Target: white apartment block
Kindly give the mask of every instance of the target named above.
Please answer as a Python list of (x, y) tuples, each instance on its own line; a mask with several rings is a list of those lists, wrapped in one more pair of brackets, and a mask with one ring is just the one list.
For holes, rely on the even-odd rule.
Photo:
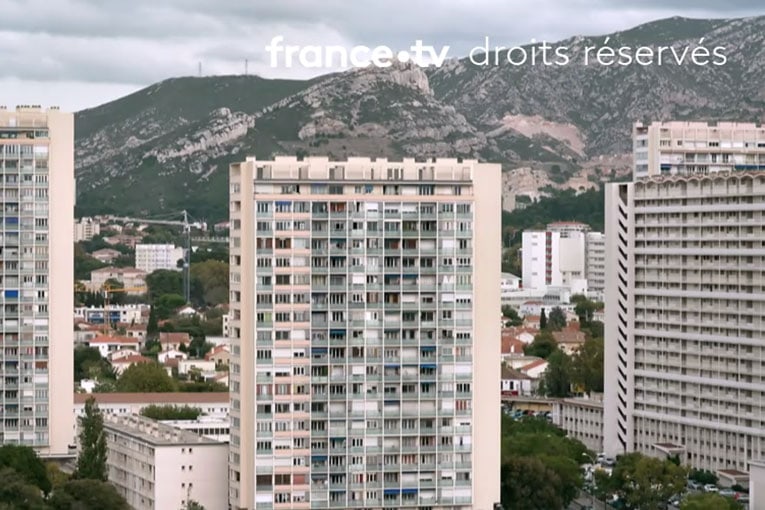
[(227, 510), (227, 468), (228, 448), (226, 443), (213, 440), (194, 433), (143, 417), (133, 416), (107, 416), (104, 421), (104, 430), (107, 442), (107, 462), (108, 480), (134, 510), (167, 510), (184, 508), (188, 500), (194, 500), (208, 510)]
[(765, 458), (765, 239), (765, 172), (743, 172), (657, 177), (626, 184), (609, 184), (606, 194), (606, 255), (605, 390), (604, 449), (611, 455), (626, 451), (639, 451), (650, 454), (678, 454), (696, 468), (745, 472), (751, 459)]
[(89, 217), (84, 217), (78, 220), (75, 220), (74, 225), (74, 242), (89, 241), (95, 236), (100, 235), (100, 223)]
[[(108, 308), (110, 324), (124, 323), (131, 324), (141, 324), (147, 322), (151, 306), (147, 304), (128, 304), (124, 305), (110, 305)], [(74, 308), (74, 319), (78, 319), (91, 324), (105, 324), (106, 307), (85, 307), (83, 306)]]
[(84, 394), (78, 393), (74, 394), (74, 416), (79, 417), (83, 416), (85, 403), (91, 397), (95, 398), (100, 410), (106, 415), (123, 415), (140, 414), (141, 410), (151, 405), (162, 406), (192, 407), (200, 409), (204, 415), (223, 416), (229, 416), (229, 392), (176, 392), (174, 393), (106, 393)]
[(604, 296), (605, 284), (605, 234), (598, 232), (588, 232), (586, 235), (586, 266), (587, 294), (589, 298), (597, 300), (602, 300)]
[(143, 270), (148, 274), (158, 270), (182, 270), (178, 266), (178, 261), (184, 258), (184, 249), (171, 244), (136, 244), (135, 251), (136, 268)]
[(633, 175), (635, 179), (651, 176), (685, 174), (702, 174), (737, 171), (765, 170), (765, 127), (751, 123), (716, 122), (718, 123), (672, 121), (670, 122), (636, 123), (633, 128), (634, 161)]
[(545, 231), (524, 231), (522, 237), (522, 276), (524, 289), (545, 289), (549, 287), (569, 287), (573, 293), (585, 293), (587, 289), (586, 272), (586, 242), (589, 225), (573, 222), (559, 222), (548, 224)]
[(0, 239), (2, 262), (0, 269), (0, 286), (3, 296), (3, 306), (0, 318), (0, 346), (2, 350), (0, 388), (0, 444), (21, 444), (33, 447), (42, 455), (67, 456), (74, 441), (72, 407), (73, 355), (73, 234), (75, 183), (74, 174), (74, 115), (53, 109), (43, 110), (38, 107), (19, 107), (13, 112), (0, 107), (0, 198), (4, 215)]
[(575, 398), (563, 399), (553, 402), (552, 420), (554, 424), (566, 432), (568, 436), (581, 441), (590, 451), (598, 453), (603, 451), (603, 403), (602, 398)]
[(231, 428), (230, 497), (232, 509), (386, 508), (491, 510), (500, 498), (500, 285), (500, 246), (501, 175), (500, 166), (452, 159), (423, 162), (360, 158), (334, 163), (325, 158), (283, 157), (270, 162), (251, 159), (231, 166)]

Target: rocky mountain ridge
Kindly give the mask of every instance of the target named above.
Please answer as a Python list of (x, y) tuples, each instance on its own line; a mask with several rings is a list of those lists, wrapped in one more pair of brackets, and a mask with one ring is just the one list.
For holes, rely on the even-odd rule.
[(211, 220), (226, 218), (227, 164), (250, 155), (266, 158), (278, 154), (319, 154), (341, 159), (354, 155), (401, 157), (462, 157), (501, 162), (505, 171), (505, 196), (509, 208), (520, 197), (542, 197), (549, 189), (571, 187), (582, 190), (629, 171), (630, 129), (635, 120), (688, 119), (762, 121), (765, 110), (765, 85), (757, 78), (765, 74), (765, 17), (734, 20), (692, 20), (677, 18), (659, 21), (608, 36), (612, 45), (695, 47), (703, 37), (706, 45), (728, 47), (728, 64), (715, 68), (690, 65), (642, 66), (583, 66), (580, 59), (584, 46), (602, 44), (605, 37), (575, 37), (556, 44), (570, 47), (572, 63), (566, 66), (478, 66), (463, 58), (433, 70), (399, 63), (388, 69), (364, 68), (307, 80), (266, 80), (251, 75), (169, 79), (111, 103), (76, 114), (76, 153), (80, 214), (117, 213), (143, 216), (187, 208), (195, 217)]

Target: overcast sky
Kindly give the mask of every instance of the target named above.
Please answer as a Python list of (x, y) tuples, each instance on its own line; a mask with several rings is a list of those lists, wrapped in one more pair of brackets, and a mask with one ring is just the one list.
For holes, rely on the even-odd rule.
[(395, 50), (407, 48), (418, 38), (426, 44), (451, 46), (450, 56), (464, 56), (488, 35), (493, 43), (504, 45), (527, 43), (532, 39), (552, 41), (575, 35), (595, 35), (623, 29), (648, 21), (678, 15), (693, 17), (735, 17), (765, 14), (762, 0), (636, 0), (632, 2), (613, 0), (283, 0), (0, 0), (0, 105), (30, 104), (57, 105), (66, 110), (77, 110), (101, 104), (158, 81), (175, 76), (197, 75), (200, 61), (203, 74), (242, 74), (247, 58), (251, 75), (302, 78), (322, 73), (315, 70), (271, 68), (264, 48), (274, 36), (283, 35), (287, 45), (387, 45)]

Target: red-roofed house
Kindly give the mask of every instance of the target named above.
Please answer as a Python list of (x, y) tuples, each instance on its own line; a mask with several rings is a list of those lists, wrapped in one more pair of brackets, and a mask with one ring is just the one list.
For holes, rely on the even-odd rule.
[(522, 341), (510, 334), (504, 330), (502, 336), (502, 344), (501, 351), (503, 355), (523, 355), (525, 345)]
[(576, 321), (568, 325), (567, 327), (560, 331), (553, 332), (552, 334), (561, 350), (570, 356), (577, 351), (584, 343), (586, 339), (585, 333), (579, 330), (579, 325)]
[(543, 359), (538, 359), (531, 362), (520, 367), (519, 371), (525, 374), (533, 379), (538, 379), (545, 371), (548, 365), (547, 361)]
[(111, 362), (112, 366), (119, 376), (126, 370), (126, 369), (135, 364), (144, 363), (151, 363), (154, 361), (149, 358), (139, 355), (137, 356), (127, 356), (122, 358), (116, 359)]
[(100, 335), (93, 338), (87, 342), (87, 345), (98, 349), (102, 357), (106, 358), (113, 352), (124, 349), (129, 349), (140, 350), (140, 343), (137, 339), (120, 336), (114, 336)]
[(532, 378), (525, 374), (508, 366), (503, 364), (501, 372), (501, 390), (504, 395), (520, 396), (531, 395), (532, 393)]
[(181, 345), (188, 345), (190, 342), (190, 337), (188, 333), (182, 332), (161, 332), (159, 336), (159, 340), (162, 350), (179, 349)]
[(230, 356), (229, 349), (227, 345), (220, 345), (215, 347), (205, 355), (205, 359), (215, 361), (216, 368), (225, 365), (229, 365)]

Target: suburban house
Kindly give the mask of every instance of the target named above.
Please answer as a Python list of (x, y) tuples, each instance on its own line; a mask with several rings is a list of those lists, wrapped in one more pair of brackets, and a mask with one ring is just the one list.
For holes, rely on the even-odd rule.
[(584, 343), (586, 339), (586, 336), (584, 332), (580, 331), (578, 322), (571, 322), (562, 330), (551, 333), (562, 351), (569, 355), (574, 354)]
[(205, 359), (209, 361), (214, 361), (216, 367), (225, 366), (229, 365), (230, 354), (229, 349), (227, 345), (221, 345), (215, 347), (205, 355)]
[(88, 346), (98, 349), (102, 357), (107, 358), (112, 353), (124, 349), (129, 349), (140, 350), (140, 343), (137, 339), (121, 336), (116, 336), (100, 335), (90, 339), (87, 343)]
[(504, 364), (503, 364), (501, 372), (501, 390), (503, 395), (512, 396), (525, 396), (533, 394), (533, 381), (531, 377)]
[(116, 250), (109, 248), (104, 248), (94, 251), (90, 255), (94, 258), (100, 262), (108, 264), (112, 263), (115, 260), (123, 254)]
[(159, 363), (165, 365), (167, 361), (171, 359), (184, 360), (188, 359), (188, 354), (176, 349), (170, 349), (159, 352), (157, 358)]
[(161, 332), (159, 335), (159, 340), (162, 351), (174, 349), (178, 350), (182, 344), (188, 346), (190, 343), (190, 337), (188, 333), (182, 332)]
[(144, 363), (151, 363), (154, 361), (149, 358), (145, 357), (141, 355), (135, 355), (131, 356), (127, 356), (122, 358), (116, 359), (111, 362), (112, 366), (119, 376), (123, 374), (126, 369), (135, 364)]

